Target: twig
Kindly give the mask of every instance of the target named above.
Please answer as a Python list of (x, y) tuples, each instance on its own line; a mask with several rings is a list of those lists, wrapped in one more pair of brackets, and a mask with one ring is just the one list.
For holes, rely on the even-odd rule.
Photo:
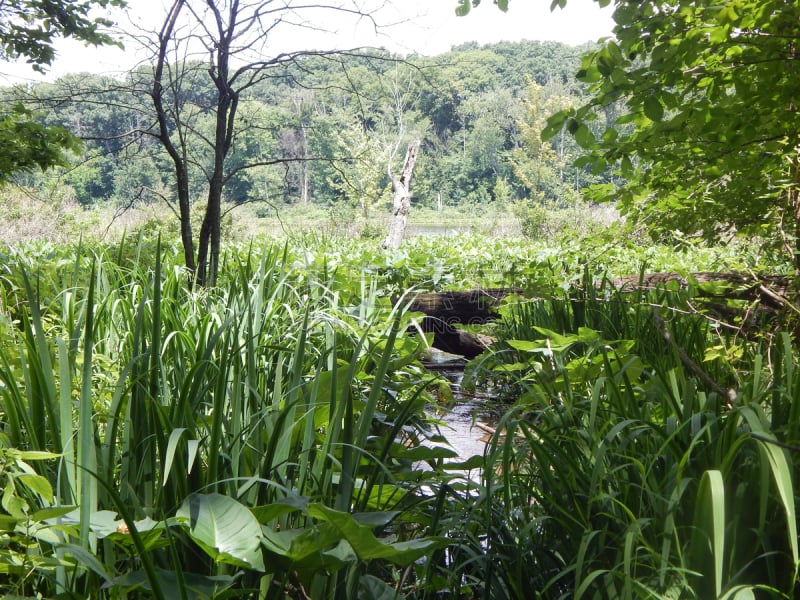
[(121, 207), (116, 210), (107, 226), (103, 235), (104, 237), (109, 234), (110, 229), (116, 220), (124, 214), (129, 210), (132, 209), (137, 200), (140, 200), (145, 189), (144, 187), (140, 187), (138, 193), (125, 205)]
[(677, 344), (668, 330), (664, 321), (658, 310), (654, 308), (653, 313), (654, 323), (664, 339), (677, 353), (682, 364), (692, 373), (699, 378), (702, 383), (720, 396), (728, 399), (728, 408), (730, 408), (732, 401), (736, 398), (735, 389), (726, 390), (718, 384), (689, 357), (685, 350)]

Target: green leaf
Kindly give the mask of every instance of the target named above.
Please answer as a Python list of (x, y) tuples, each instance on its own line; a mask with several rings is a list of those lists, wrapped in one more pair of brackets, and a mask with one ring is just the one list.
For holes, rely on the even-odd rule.
[(68, 514), (76, 510), (76, 506), (55, 506), (42, 509), (35, 512), (30, 515), (30, 519), (35, 522), (40, 521), (44, 521), (57, 518)]
[(263, 527), (264, 547), (274, 560), (285, 567), (314, 573), (323, 570), (333, 572), (346, 564), (355, 562), (357, 558), (349, 544), (342, 537), (341, 533), (332, 526), (322, 523), (317, 526), (304, 529), (294, 529), (277, 531), (269, 527)]
[(457, 457), (459, 454), (450, 448), (440, 447), (434, 447), (419, 446), (409, 449), (404, 449), (400, 455), (404, 459), (415, 461), (440, 460)]
[(563, 130), (568, 119), (574, 116), (574, 109), (565, 109), (551, 115), (547, 120), (547, 123), (541, 133), (542, 140), (546, 141), (552, 138)]
[(106, 581), (111, 579), (111, 574), (105, 567), (96, 557), (96, 556), (87, 550), (79, 546), (72, 544), (60, 545), (60, 549), (78, 566), (92, 571)]
[(478, 455), (473, 455), (466, 460), (461, 462), (454, 462), (446, 463), (443, 467), (444, 470), (449, 471), (466, 471), (478, 469), (482, 469), (485, 465), (485, 457)]
[(215, 561), (264, 571), (263, 558), (260, 551), (260, 547), (263, 536), (260, 524), (251, 511), (235, 500), (217, 493), (205, 494), (194, 493), (187, 497), (177, 512), (176, 517), (186, 521), (190, 537)]
[(743, 585), (739, 586), (735, 586), (722, 595), (719, 600), (755, 600), (754, 590), (759, 588), (748, 585)]
[[(188, 600), (207, 600), (211, 598), (223, 598), (222, 592), (236, 581), (230, 576), (205, 576), (188, 572), (182, 573), (181, 576), (185, 585), (182, 590), (178, 583), (180, 579), (174, 571), (156, 568), (155, 573), (158, 584), (163, 591), (165, 597), (178, 599), (184, 597)], [(108, 582), (108, 587), (124, 591), (131, 591), (139, 589), (145, 592), (152, 592), (151, 582), (143, 571), (135, 571), (113, 579)]]
[(45, 502), (50, 503), (53, 499), (53, 490), (48, 480), (44, 476), (29, 474), (20, 474), (16, 476), (16, 480), (26, 487), (40, 496)]
[(365, 575), (359, 578), (359, 585), (358, 598), (366, 600), (395, 600), (397, 597), (395, 589), (384, 581), (372, 575)]
[(724, 484), (721, 472), (717, 470), (708, 470), (702, 476), (698, 493), (694, 522), (693, 543), (693, 557), (696, 562), (692, 562), (692, 567), (702, 573), (709, 568), (713, 575), (713, 587), (715, 597), (719, 597), (723, 586), (723, 571), (725, 560), (725, 493)]
[(260, 523), (264, 524), (282, 516), (299, 510), (303, 511), (307, 510), (308, 504), (308, 498), (301, 496), (289, 496), (274, 503), (255, 507), (250, 510)]
[[(164, 462), (162, 487), (166, 485), (173, 462), (175, 453), (177, 449), (178, 443), (183, 433), (187, 431), (186, 428), (177, 428), (172, 431), (168, 440), (167, 449)], [(192, 467), (199, 445), (197, 440), (187, 440), (187, 473), (191, 472)]]
[(645, 98), (643, 105), (645, 115), (652, 121), (659, 122), (663, 119), (664, 113), (663, 107), (656, 96), (650, 95)]
[(580, 123), (573, 133), (576, 142), (584, 149), (592, 149), (596, 144), (596, 140), (593, 133), (591, 131), (585, 124)]
[(358, 523), (374, 528), (379, 527), (385, 527), (401, 514), (400, 511), (369, 511), (371, 512), (357, 513), (353, 513), (352, 516)]
[[(119, 519), (117, 513), (109, 510), (101, 510), (90, 513), (88, 523), (88, 528), (99, 538), (104, 538), (116, 532), (119, 525), (123, 521)], [(80, 525), (82, 512), (78, 509), (64, 515), (61, 519), (61, 523)]]
[(64, 455), (42, 451), (27, 451), (13, 450), (9, 452), (14, 457), (25, 461), (32, 460), (41, 460), (56, 459), (61, 457)]
[(8, 515), (0, 514), (0, 531), (10, 531), (14, 529), (18, 523), (25, 521), (25, 516), (13, 517)]
[(471, 7), (470, 0), (460, 0), (459, 4), (455, 10), (456, 16), (462, 17), (468, 15), (470, 11)]
[(793, 484), (792, 471), (783, 449), (778, 446), (774, 434), (764, 425), (765, 417), (760, 417), (751, 407), (745, 407), (741, 411), (751, 429), (763, 439), (759, 441), (760, 446), (767, 456), (772, 476), (779, 494), (786, 517), (787, 529), (787, 537), (792, 553), (792, 558), (795, 565), (800, 559), (800, 552), (798, 548), (797, 517), (795, 501), (795, 490)]
[(535, 326), (534, 329), (541, 334), (544, 335), (549, 342), (551, 347), (555, 347), (564, 348), (580, 340), (576, 335), (572, 334), (568, 335), (562, 335), (548, 328)]
[(506, 343), (516, 350), (524, 352), (541, 352), (546, 350), (541, 341), (519, 340), (507, 340)]
[(379, 541), (374, 535), (369, 527), (360, 524), (349, 513), (333, 510), (319, 503), (309, 505), (309, 515), (320, 520), (331, 524), (348, 542), (361, 560), (385, 559), (400, 566), (406, 566), (436, 549), (446, 546), (448, 542), (443, 538), (430, 537), (403, 542), (387, 543)]

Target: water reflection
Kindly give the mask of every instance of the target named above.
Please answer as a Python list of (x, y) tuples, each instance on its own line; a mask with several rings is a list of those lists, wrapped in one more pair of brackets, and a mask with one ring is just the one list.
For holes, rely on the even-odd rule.
[(463, 377), (463, 370), (440, 370), (440, 373), (450, 381), (454, 399), (453, 405), (448, 407), (431, 407), (430, 415), (440, 421), (440, 427), (441, 433), (458, 456), (445, 462), (462, 462), (476, 455), (481, 456), (485, 453), (486, 444), (497, 420), (497, 416), (491, 402), (491, 397), (478, 394), (468, 394), (461, 391), (461, 381)]

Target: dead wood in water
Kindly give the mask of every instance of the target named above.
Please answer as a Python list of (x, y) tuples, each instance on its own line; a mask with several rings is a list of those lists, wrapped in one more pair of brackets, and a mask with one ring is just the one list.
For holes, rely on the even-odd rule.
[[(740, 312), (726, 304), (728, 300), (739, 300), (751, 302), (760, 312), (773, 313), (787, 307), (795, 307), (796, 293), (792, 288), (792, 277), (777, 275), (758, 275), (734, 272), (723, 273), (699, 272), (684, 276), (678, 273), (667, 272), (615, 278), (598, 282), (598, 287), (609, 284), (622, 292), (633, 292), (670, 287), (681, 289), (693, 288), (694, 297), (708, 300), (706, 307), (723, 317), (736, 318)], [(472, 359), (488, 347), (487, 338), (459, 330), (453, 325), (464, 324), (484, 324), (498, 317), (497, 310), (503, 299), (512, 294), (531, 298), (530, 294), (519, 288), (488, 288), (457, 291), (428, 292), (416, 294), (411, 300), (408, 309), (413, 312), (420, 312), (426, 315), (421, 322), (422, 331), (434, 333), (434, 347)]]
[(489, 288), (460, 291), (449, 291), (421, 293), (414, 296), (409, 306), (409, 310), (413, 312), (421, 312), (430, 317), (438, 319), (450, 324), (456, 323), (467, 324), (483, 324), (497, 317), (496, 310), (502, 299), (511, 294), (521, 294), (521, 290), (514, 288)]
[(415, 139), (409, 144), (401, 175), (395, 175), (389, 170), (388, 174), (391, 180), (393, 200), (393, 216), (387, 236), (382, 245), (382, 249), (398, 249), (404, 236), (408, 217), (410, 210), (411, 194), (410, 187), (411, 179), (419, 151), (420, 141)]
[(782, 275), (757, 275), (749, 273), (729, 272), (697, 272), (686, 276), (670, 272), (665, 273), (656, 273), (616, 278), (611, 281), (615, 288), (625, 291), (632, 291), (654, 289), (677, 284), (680, 290), (695, 286), (696, 297), (707, 298), (720, 298), (755, 301), (772, 308), (783, 308), (789, 302), (793, 278)]

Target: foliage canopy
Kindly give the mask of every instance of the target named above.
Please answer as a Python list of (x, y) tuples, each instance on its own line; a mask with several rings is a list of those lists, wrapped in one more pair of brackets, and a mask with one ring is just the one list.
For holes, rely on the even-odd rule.
[(103, 18), (92, 18), (89, 13), (96, 8), (105, 8), (111, 6), (121, 7), (126, 4), (123, 0), (10, 0), (0, 4), (0, 41), (3, 59), (12, 59), (25, 58), (35, 71), (44, 72), (46, 66), (51, 64), (55, 56), (54, 42), (61, 37), (69, 37), (95, 45), (111, 44), (115, 42), (113, 38), (102, 31), (103, 27), (111, 26), (111, 22)]
[[(617, 199), (621, 208), (638, 223), (646, 223), (656, 232), (676, 230), (713, 238), (732, 229), (744, 233), (778, 232), (786, 250), (797, 256), (800, 167), (798, 160), (798, 94), (800, 90), (796, 42), (800, 12), (799, 4), (774, 0), (738, 0), (722, 3), (705, 0), (618, 0), (614, 1), (615, 38), (607, 39), (600, 49), (585, 56), (577, 77), (590, 85), (591, 99), (581, 107), (569, 108), (554, 116), (543, 133), (545, 138), (557, 135), (564, 126), (589, 153), (577, 164), (591, 165), (596, 172), (615, 165), (626, 183), (620, 187), (606, 186), (595, 190), (598, 197)], [(462, 2), (457, 11), (467, 13), (471, 3)], [(566, 4), (556, 0), (551, 8)]]
[[(51, 64), (55, 56), (54, 42), (61, 37), (70, 37), (90, 44), (99, 45), (115, 43), (112, 37), (102, 31), (102, 27), (112, 25), (107, 19), (90, 17), (91, 9), (125, 5), (124, 0), (10, 0), (0, 3), (0, 58), (7, 60), (25, 59), (35, 71), (42, 72)], [(66, 160), (64, 153), (77, 149), (78, 140), (62, 127), (45, 127), (33, 121), (29, 112), (19, 105), (15, 105), (0, 115), (0, 138), (3, 150), (0, 154), (0, 182), (8, 180), (14, 172), (36, 168), (46, 169), (51, 166), (64, 164)]]

